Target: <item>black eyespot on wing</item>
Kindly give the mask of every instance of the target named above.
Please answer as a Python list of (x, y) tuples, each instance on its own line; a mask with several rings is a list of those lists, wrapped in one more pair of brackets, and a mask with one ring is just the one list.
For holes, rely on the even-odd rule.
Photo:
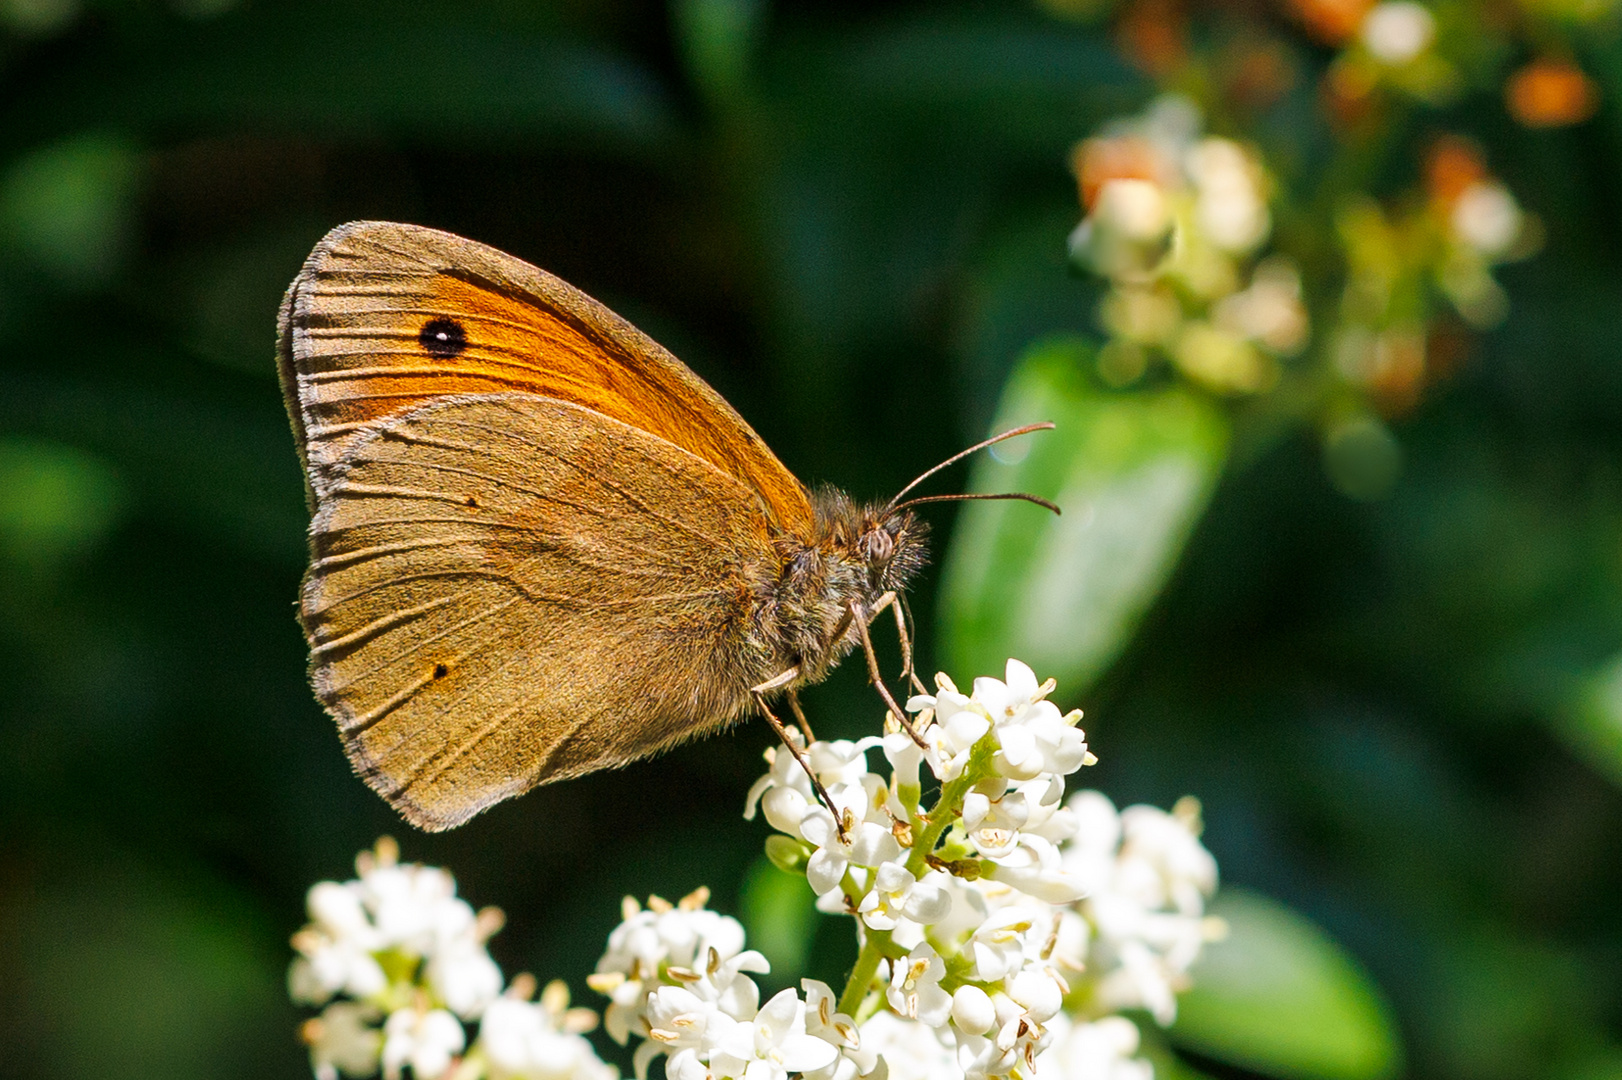
[(419, 334), (419, 343), (431, 355), (442, 358), (454, 357), (465, 350), (467, 343), (466, 334), (461, 324), (452, 319), (444, 317), (437, 317), (424, 324)]
[(447, 676), (449, 672), (448, 666), (443, 663), (439, 663), (434, 666), (432, 674), (434, 679), (441, 679)]

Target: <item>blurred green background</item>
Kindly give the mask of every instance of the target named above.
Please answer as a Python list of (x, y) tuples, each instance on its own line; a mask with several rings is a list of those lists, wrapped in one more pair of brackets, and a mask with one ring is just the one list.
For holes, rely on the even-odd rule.
[[(925, 669), (994, 675), (1010, 649), (1060, 678), (1102, 762), (1080, 779), (1124, 803), (1200, 796), (1237, 928), (1169, 1036), (1165, 1075), (1600, 1079), (1622, 1075), (1622, 52), (1611, 31), (1575, 35), (1602, 97), (1592, 120), (1545, 130), (1512, 124), (1495, 92), (1475, 87), (1427, 113), (1386, 117), (1399, 136), (1439, 123), (1471, 135), (1544, 230), (1542, 253), (1501, 271), (1511, 308), (1441, 382), (1375, 434), (1390, 482), (1336, 487), (1314, 424), (1281, 393), (1234, 401), (1164, 379), (1117, 391), (1091, 377), (1099, 283), (1068, 268), (1065, 239), (1082, 214), (1067, 158), (1074, 143), (1155, 95), (1155, 73), (1120, 47), (1121, 23), (1023, 4), (319, 0), (2, 0), (0, 11), (0, 687), (0, 1074), (22, 1078), (308, 1076), (282, 980), (309, 883), (349, 875), (354, 852), (392, 832), (408, 857), (449, 866), (472, 902), (509, 913), (492, 950), (505, 969), (583, 984), (625, 893), (676, 896), (705, 883), (776, 958), (776, 985), (808, 972), (834, 981), (854, 954), (843, 921), (818, 926), (758, 861), (763, 833), (739, 814), (771, 734), (759, 723), (623, 770), (536, 791), (443, 836), (413, 833), (353, 776), (305, 681), (305, 648), (293, 615), (307, 514), (271, 355), (277, 301), (314, 241), (338, 222), (383, 217), (445, 228), (501, 247), (575, 282), (666, 344), (740, 409), (799, 477), (884, 496), (1006, 417), (1060, 422), (1022, 463), (980, 463), (972, 483), (1071, 486), (1061, 524), (1020, 503), (976, 516), (927, 507), (950, 582), (939, 606), (935, 571), (914, 591)], [(1331, 57), (1270, 4), (1192, 5), (1288, 41), (1300, 72), (1250, 135), (1294, 150), (1296, 179), (1335, 156), (1310, 75)], [(806, 699), (822, 734), (856, 735), (879, 719), (854, 663)], [(1395, 140), (1370, 183), (1414, 173), (1414, 156)], [(1467, 21), (1494, 4), (1440, 6)]]

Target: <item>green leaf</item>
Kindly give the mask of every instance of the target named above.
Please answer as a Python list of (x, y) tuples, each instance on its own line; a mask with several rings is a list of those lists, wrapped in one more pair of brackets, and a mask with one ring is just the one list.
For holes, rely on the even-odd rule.
[(747, 81), (750, 63), (759, 45), (767, 12), (764, 0), (675, 0), (671, 7), (674, 35), (686, 67), (694, 81), (712, 100), (723, 103), (739, 94)]
[(75, 447), (44, 441), (0, 437), (0, 554), (12, 556), (25, 565), (47, 565), (96, 545), (114, 526), (126, 500), (124, 490), (113, 470), (95, 456)]
[(1622, 655), (1617, 655), (1580, 679), (1556, 731), (1573, 749), (1596, 769), (1616, 783), (1622, 784)]
[(814, 894), (807, 885), (803, 875), (786, 872), (765, 857), (752, 866), (743, 884), (741, 915), (750, 945), (766, 957), (776, 978), (792, 981), (803, 971), (817, 923)]
[(120, 140), (99, 134), (79, 135), (41, 148), (11, 164), (0, 181), (0, 241), (65, 285), (89, 288), (106, 283), (118, 268), (129, 246), (140, 165), (135, 152)]
[(1228, 922), (1227, 938), (1210, 946), (1192, 971), (1193, 988), (1180, 999), (1178, 1019), (1171, 1032), (1175, 1043), (1213, 1058), (1277, 1077), (1331, 1080), (1377, 1080), (1395, 1074), (1401, 1062), (1401, 1050), (1389, 1012), (1369, 976), (1321, 928), (1275, 901), (1239, 890), (1226, 890), (1210, 910)]
[(1190, 531), (1206, 506), (1225, 462), (1229, 434), (1226, 420), (1211, 402), (1178, 388), (1123, 394), (1095, 389), (1083, 373), (1092, 363), (1092, 348), (1078, 339), (1039, 345), (1020, 363), (1003, 394), (997, 429), (1048, 419), (1059, 426), (1001, 446), (979, 460), (970, 484), (973, 492), (1031, 492), (1056, 502), (1065, 513), (1055, 518), (1024, 502), (984, 502), (966, 506), (947, 555), (943, 585), (944, 630), (953, 669), (966, 675), (1000, 673), (1007, 657), (1017, 656), (1073, 693), (1093, 682), (1120, 653), (1177, 562)]

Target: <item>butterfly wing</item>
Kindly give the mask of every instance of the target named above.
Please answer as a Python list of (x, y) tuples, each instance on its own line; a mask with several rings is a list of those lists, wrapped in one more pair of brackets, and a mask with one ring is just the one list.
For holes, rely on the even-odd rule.
[(778, 526), (799, 536), (809, 532), (813, 514), (804, 488), (728, 403), (672, 355), (598, 302), (554, 276), (490, 247), (448, 233), (404, 224), (359, 221), (334, 229), (317, 245), (284, 299), (278, 352), (284, 390), (313, 496), (318, 497), (367, 425), (444, 395), (521, 391), (568, 401), (649, 432), (699, 457), (752, 488)]
[(596, 412), (553, 399), (513, 394), (453, 397), (374, 424), (346, 448), (344, 462), (329, 472), (311, 530), (312, 561), (301, 604), (318, 696), (334, 716), (355, 769), (413, 823), (430, 830), (450, 828), (490, 805), (536, 785), (632, 760), (734, 718), (747, 706), (751, 669), (771, 662), (749, 656), (745, 635), (752, 593), (774, 570), (767, 521), (748, 488), (696, 456)]

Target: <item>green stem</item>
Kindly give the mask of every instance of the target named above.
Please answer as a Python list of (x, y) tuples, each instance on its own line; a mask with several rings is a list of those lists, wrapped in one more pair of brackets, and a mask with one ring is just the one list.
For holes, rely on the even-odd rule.
[[(927, 859), (946, 830), (959, 815), (962, 803), (978, 774), (972, 758), (969, 766), (957, 779), (948, 783), (927, 818), (913, 817), (915, 841), (904, 866), (917, 878), (922, 878), (927, 869)], [(856, 1018), (871, 989), (879, 964), (890, 946), (891, 932), (869, 930), (838, 1003), (838, 1011)]]
[(869, 930), (864, 941), (846, 986), (839, 1000), (838, 1011), (854, 1017), (868, 993), (891, 936), (891, 932)]

